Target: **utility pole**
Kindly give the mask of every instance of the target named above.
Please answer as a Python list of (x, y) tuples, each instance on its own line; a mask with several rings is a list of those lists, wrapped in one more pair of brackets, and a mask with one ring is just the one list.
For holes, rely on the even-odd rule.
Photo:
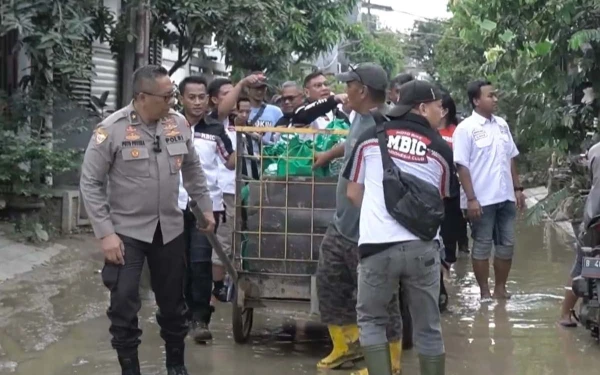
[(150, 37), (150, 15), (149, 6), (150, 8), (149, 0), (141, 0), (138, 5), (137, 14), (137, 21), (136, 34), (137, 36), (135, 52), (136, 58), (135, 65), (135, 69), (148, 64)]
[(366, 2), (361, 5), (366, 8), (367, 8), (367, 13), (368, 23), (367, 27), (370, 32), (373, 33), (376, 31), (377, 26), (374, 19), (372, 18), (374, 17), (371, 12), (372, 9), (386, 12), (390, 12), (394, 9), (390, 6), (388, 6), (372, 3), (371, 0), (367, 0)]

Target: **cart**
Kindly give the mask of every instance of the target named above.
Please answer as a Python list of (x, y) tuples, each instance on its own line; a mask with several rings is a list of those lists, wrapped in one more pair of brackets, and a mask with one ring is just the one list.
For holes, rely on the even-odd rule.
[[(310, 303), (311, 315), (318, 314), (318, 301), (316, 293), (316, 273), (320, 246), (326, 230), (334, 215), (336, 202), (337, 172), (329, 176), (290, 176), (288, 172), (281, 176), (273, 176), (263, 173), (257, 181), (242, 175), (242, 168), (238, 167), (236, 171), (236, 205), (232, 257), (228, 258), (214, 238), (210, 239), (214, 248), (224, 264), (230, 277), (230, 300), (232, 304), (232, 329), (235, 342), (242, 344), (248, 341), (252, 329), (254, 309), (265, 307), (272, 302)], [(347, 130), (321, 130), (301, 128), (236, 127), (237, 137), (237, 150), (245, 150), (246, 145), (241, 134), (259, 133), (274, 133), (280, 136), (300, 134), (306, 139), (318, 135), (347, 135)], [(406, 305), (401, 303), (405, 334), (403, 346), (407, 349), (412, 346), (412, 326)], [(244, 152), (238, 152), (236, 165), (240, 166), (253, 157)], [(287, 170), (294, 159), (307, 159), (307, 157), (289, 157), (282, 164)], [(243, 198), (242, 189), (250, 190), (247, 202)], [(263, 162), (267, 159), (263, 154), (253, 159)], [(194, 202), (193, 210), (197, 208)]]
[[(232, 324), (234, 338), (237, 343), (244, 343), (248, 340), (252, 327), (254, 309), (264, 307), (270, 302), (299, 302), (310, 303), (314, 310), (317, 302), (314, 276), (316, 272), (320, 244), (335, 211), (337, 175), (325, 177), (311, 176), (280, 176), (270, 176), (263, 172), (257, 181), (242, 175), (242, 168), (236, 168), (236, 215), (232, 255), (236, 276), (229, 274), (232, 282)], [(236, 127), (237, 135), (254, 133), (263, 134), (268, 132), (280, 137), (299, 135), (310, 139), (318, 134), (331, 135), (347, 135), (347, 130), (320, 130), (301, 128)], [(238, 152), (238, 167), (252, 158), (244, 152)], [(237, 150), (245, 150), (246, 145), (242, 136), (237, 136)], [(289, 163), (308, 157), (290, 157), (285, 164), (289, 171)], [(243, 203), (242, 190), (246, 187), (249, 191), (248, 201)], [(269, 159), (262, 153), (255, 160), (265, 162)]]

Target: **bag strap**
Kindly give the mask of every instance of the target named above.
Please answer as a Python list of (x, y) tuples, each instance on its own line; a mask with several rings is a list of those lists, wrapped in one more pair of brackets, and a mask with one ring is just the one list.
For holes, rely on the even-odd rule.
[(266, 104), (263, 103), (253, 118), (248, 122), (249, 126), (253, 127), (255, 124), (260, 118), (264, 112), (266, 108)]
[(384, 115), (377, 111), (372, 111), (371, 113), (375, 121), (376, 125), (376, 133), (381, 154), (382, 158), (383, 168), (388, 169), (393, 168), (395, 165), (388, 151), (387, 144), (385, 124), (388, 120)]
[[(260, 119), (266, 108), (266, 104), (263, 103), (257, 112), (254, 116), (248, 123), (249, 126), (254, 126), (256, 122)], [(252, 178), (258, 179), (260, 175), (258, 169), (258, 164), (256, 160), (250, 159), (250, 163)], [(253, 144), (254, 141), (252, 139), (249, 135), (246, 135), (246, 143), (248, 155), (252, 156), (254, 155)], [(259, 154), (261, 148), (260, 142), (258, 142)], [(247, 170), (244, 162), (243, 169)]]

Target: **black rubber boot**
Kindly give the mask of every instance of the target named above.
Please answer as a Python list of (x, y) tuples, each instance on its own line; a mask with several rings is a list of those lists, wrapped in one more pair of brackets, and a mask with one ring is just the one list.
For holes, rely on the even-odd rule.
[(167, 345), (165, 346), (166, 352), (166, 366), (168, 375), (189, 375), (189, 374), (185, 366), (184, 353), (184, 344), (175, 346)]
[(420, 369), (420, 375), (445, 375), (445, 354), (443, 354), (439, 356), (429, 356), (419, 355)]
[(118, 353), (118, 360), (121, 367), (122, 375), (141, 375), (140, 370), (140, 366), (137, 351), (136, 352), (126, 353)]
[(376, 375), (392, 375), (391, 358), (389, 344), (385, 342), (385, 344), (369, 346), (362, 347), (362, 350), (369, 374)]

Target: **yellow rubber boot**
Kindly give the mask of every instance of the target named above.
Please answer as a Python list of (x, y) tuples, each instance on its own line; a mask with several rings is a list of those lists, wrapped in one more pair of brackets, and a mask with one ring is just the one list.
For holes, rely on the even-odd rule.
[(346, 337), (346, 342), (350, 344), (358, 343), (359, 341), (359, 329), (357, 325), (349, 325), (343, 327), (344, 333)]
[(328, 328), (333, 345), (332, 351), (328, 356), (317, 363), (317, 368), (322, 369), (335, 369), (341, 366), (346, 362), (358, 359), (362, 357), (358, 347), (354, 349), (355, 345), (349, 345), (345, 331), (346, 327), (330, 325)]
[[(393, 342), (389, 343), (390, 350), (391, 362), (391, 366), (393, 375), (401, 375), (401, 366), (402, 346), (401, 341)], [(362, 369), (351, 373), (351, 375), (369, 375), (369, 372), (367, 368)]]
[(402, 373), (401, 372), (402, 345), (401, 341), (396, 341), (389, 344), (390, 349), (391, 361), (392, 371), (394, 375), (398, 375)]

